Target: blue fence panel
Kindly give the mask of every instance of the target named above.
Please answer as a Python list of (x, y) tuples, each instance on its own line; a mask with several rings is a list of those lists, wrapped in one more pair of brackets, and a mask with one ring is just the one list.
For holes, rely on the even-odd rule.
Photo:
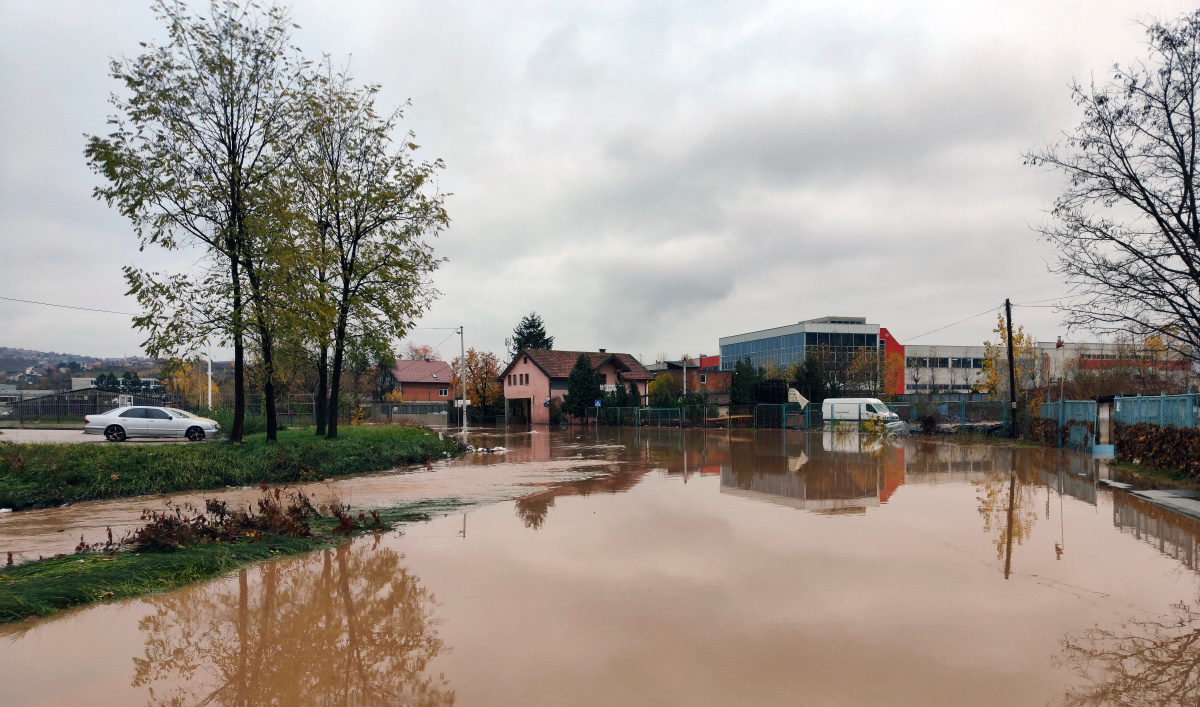
[(1094, 443), (1097, 415), (1097, 403), (1093, 401), (1078, 401), (1065, 400), (1041, 404), (1038, 415), (1044, 419), (1054, 420), (1060, 433), (1056, 437), (1056, 447), (1064, 446), (1060, 430), (1067, 428), (1067, 446), (1072, 449), (1087, 451)]
[(1191, 393), (1178, 395), (1138, 396), (1115, 397), (1114, 402), (1114, 418), (1117, 423), (1128, 425), (1142, 422), (1161, 426), (1196, 427), (1200, 418), (1200, 394)]

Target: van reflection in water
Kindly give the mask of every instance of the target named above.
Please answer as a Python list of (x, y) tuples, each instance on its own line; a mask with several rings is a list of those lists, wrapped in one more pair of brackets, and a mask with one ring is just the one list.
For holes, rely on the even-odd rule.
[(804, 435), (796, 445), (785, 444), (760, 446), (752, 450), (743, 449), (747, 440), (730, 439), (730, 465), (722, 467), (720, 492), (823, 514), (860, 514), (887, 501), (905, 481), (905, 445), (880, 436), (862, 434), (852, 429), (834, 429), (823, 432), (820, 448), (814, 448), (812, 435)]

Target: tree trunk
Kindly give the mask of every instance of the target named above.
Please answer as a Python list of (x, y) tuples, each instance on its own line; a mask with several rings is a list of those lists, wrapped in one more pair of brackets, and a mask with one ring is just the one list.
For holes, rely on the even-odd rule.
[(230, 442), (237, 443), (242, 441), (244, 430), (246, 397), (245, 392), (244, 348), (242, 324), (242, 304), (239, 267), (235, 257), (231, 264), (231, 273), (233, 288), (233, 309), (234, 381), (234, 415), (232, 424), (228, 434)]
[(327, 439), (333, 439), (337, 437), (337, 428), (338, 400), (340, 392), (340, 381), (343, 363), (348, 313), (347, 308), (343, 307), (339, 313), (337, 328), (335, 332), (333, 362), (330, 373), (330, 387), (329, 418), (327, 422)]
[(263, 378), (263, 390), (266, 421), (266, 435), (268, 441), (277, 441), (278, 422), (276, 412), (276, 406), (273, 361), (273, 340), (271, 334), (260, 324), (259, 329), (260, 334), (264, 373)]
[(316, 430), (316, 436), (322, 436), (326, 434), (329, 392), (328, 387), (328, 364), (329, 352), (328, 347), (321, 345), (318, 367), (318, 383), (314, 407)]

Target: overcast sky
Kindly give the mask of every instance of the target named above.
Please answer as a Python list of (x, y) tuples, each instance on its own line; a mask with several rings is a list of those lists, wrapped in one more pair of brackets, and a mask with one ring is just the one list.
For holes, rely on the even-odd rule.
[[(1061, 184), (1060, 177), (1022, 166), (1021, 151), (1054, 138), (1080, 121), (1067, 86), (1143, 54), (1145, 35), (1137, 20), (1174, 17), (1196, 7), (1185, 2), (757, 2), (404, 2), (295, 2), (296, 42), (310, 56), (348, 57), (360, 82), (382, 83), (382, 106), (413, 100), (405, 119), (425, 157), (446, 160), (440, 182), (453, 223), (435, 244), (448, 261), (434, 278), (443, 295), (421, 324), (430, 327), (466, 326), (467, 345), (498, 352), (521, 316), (536, 309), (561, 349), (614, 349), (642, 356), (717, 353), (717, 338), (830, 314), (865, 316), (904, 341), (1003, 303), (1047, 300), (1067, 290), (1047, 268), (1054, 251), (1032, 233)], [(109, 57), (137, 54), (139, 43), (164, 36), (146, 1), (0, 1), (0, 296), (125, 311), (137, 309), (124, 293), (121, 266), (187, 266), (169, 255), (139, 251), (128, 223), (90, 195), (97, 182), (83, 160), (84, 134), (106, 130)], [(136, 355), (142, 336), (120, 315), (74, 312), (0, 300), (0, 345), (104, 356)], [(1068, 335), (1052, 308), (1018, 308), (1015, 320), (1042, 339), (1089, 340), (1083, 332)], [(926, 344), (977, 344), (990, 336), (995, 317), (984, 316), (912, 342)], [(456, 355), (459, 341), (431, 329), (411, 338)]]

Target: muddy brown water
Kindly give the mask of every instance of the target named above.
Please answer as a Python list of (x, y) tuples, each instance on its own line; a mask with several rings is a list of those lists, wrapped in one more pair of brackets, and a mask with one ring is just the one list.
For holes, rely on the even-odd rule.
[[(346, 547), (255, 566), (202, 585), (142, 599), (103, 604), (0, 629), (0, 702), (7, 704), (522, 704), (880, 705), (1195, 704), (1200, 697), (1197, 541), (1200, 524), (1101, 485), (1102, 464), (1075, 453), (901, 440), (885, 443), (830, 433), (605, 429), (582, 432), (480, 433), (473, 442), (511, 448), (506, 455), (472, 455), (425, 471), (372, 475), (319, 486), (361, 508), (422, 498), (459, 497), (480, 504), (391, 534), (360, 537)], [(145, 507), (142, 499), (0, 517), (0, 550), (19, 541), (32, 553), (55, 545), (56, 523), (91, 528)]]

